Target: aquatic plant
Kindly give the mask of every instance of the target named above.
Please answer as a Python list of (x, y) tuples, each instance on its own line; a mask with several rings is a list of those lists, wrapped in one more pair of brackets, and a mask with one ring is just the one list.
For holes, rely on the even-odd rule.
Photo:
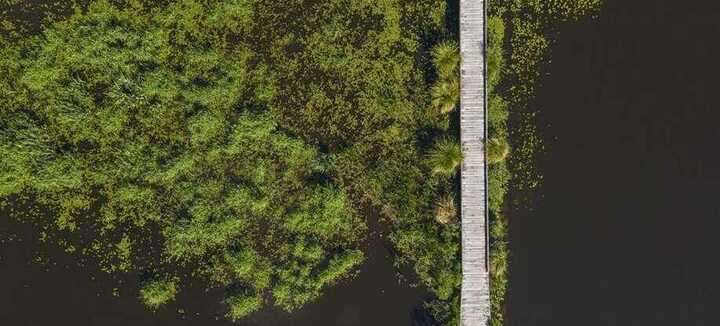
[[(557, 22), (574, 20), (597, 11), (601, 0), (531, 0), (510, 2), (496, 1), (489, 2), (487, 59), (488, 63), (488, 140), (486, 144), (488, 166), (488, 205), (490, 216), (490, 293), (492, 317), (489, 325), (502, 326), (505, 322), (505, 299), (508, 285), (507, 272), (509, 268), (509, 257), (506, 209), (513, 207), (505, 203), (505, 195), (511, 188), (519, 194), (531, 193), (540, 183), (542, 176), (534, 164), (536, 155), (544, 148), (536, 131), (536, 108), (531, 105), (535, 87), (550, 44), (545, 35)], [(522, 198), (518, 198), (512, 205), (525, 204)]]
[(145, 305), (152, 309), (156, 309), (174, 299), (177, 292), (176, 280), (160, 279), (154, 279), (156, 280), (151, 280), (142, 285), (140, 292), (140, 298)]

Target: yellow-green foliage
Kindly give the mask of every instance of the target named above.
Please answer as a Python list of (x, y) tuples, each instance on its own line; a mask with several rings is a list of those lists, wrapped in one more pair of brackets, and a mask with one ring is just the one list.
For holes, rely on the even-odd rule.
[(560, 20), (565, 19), (572, 20), (580, 18), (598, 10), (603, 0), (551, 0), (545, 1), (546, 15), (551, 19), (556, 19)]
[[(284, 266), (278, 273), (278, 284), (273, 290), (273, 297), (275, 302), (289, 311), (299, 308), (303, 304), (308, 301), (317, 298), (321, 293), (321, 289), (325, 286), (333, 283), (344, 276), (363, 261), (364, 257), (363, 253), (358, 250), (353, 250), (338, 254), (332, 257), (324, 270), (320, 274), (313, 275), (310, 269), (304, 266), (298, 265), (292, 265)], [(316, 262), (322, 262), (325, 260), (318, 254), (320, 250), (316, 247), (308, 246), (309, 247), (293, 248), (293, 256), (303, 261)]]
[(428, 155), (428, 165), (430, 165), (434, 174), (446, 177), (450, 177), (455, 175), (462, 160), (462, 152), (459, 143), (452, 139), (448, 138), (445, 138), (438, 141), (431, 150)]
[(458, 103), (460, 96), (460, 84), (458, 78), (453, 78), (451, 79), (447, 79), (439, 80), (433, 87), (431, 93), (433, 98), (432, 101), (433, 108), (441, 114), (447, 114), (454, 110)]
[(236, 321), (245, 317), (251, 313), (256, 311), (260, 309), (263, 304), (263, 300), (261, 296), (255, 295), (234, 295), (227, 298), (225, 302), (228, 305), (229, 309), (227, 316), (230, 320)]
[(438, 75), (439, 79), (451, 79), (456, 78), (460, 62), (460, 55), (457, 43), (453, 41), (445, 41), (434, 46), (432, 50), (433, 63)]
[(489, 16), (488, 21), (488, 58), (488, 129), (489, 138), (486, 142), (487, 159), (489, 164), (488, 171), (488, 208), (490, 213), (491, 231), (490, 264), (491, 274), (490, 291), (491, 297), (492, 325), (502, 325), (504, 321), (504, 301), (506, 290), (506, 265), (493, 263), (499, 260), (507, 261), (507, 251), (498, 250), (506, 248), (505, 241), (505, 230), (498, 230), (497, 225), (504, 225), (503, 205), (510, 177), (507, 164), (506, 157), (511, 154), (508, 142), (508, 132), (507, 119), (509, 115), (508, 106), (498, 89), (505, 75), (506, 54), (504, 45), (506, 28), (504, 20), (499, 16)]
[(86, 0), (46, 1), (8, 0), (0, 0), (0, 47), (9, 41), (18, 40), (31, 33), (37, 33), (42, 30), (43, 25), (56, 20), (65, 15), (70, 13), (81, 4), (87, 2)]
[(458, 104), (460, 97), (460, 87), (459, 74), (460, 54), (457, 44), (453, 41), (445, 41), (434, 46), (432, 52), (433, 62), (438, 78), (431, 91), (433, 109), (441, 114), (446, 114), (451, 112)]
[(487, 162), (491, 165), (499, 163), (506, 159), (510, 151), (508, 143), (505, 139), (497, 138), (489, 138), (486, 143), (487, 157)]
[(174, 299), (177, 292), (176, 280), (157, 279), (149, 281), (142, 285), (140, 291), (140, 298), (142, 302), (152, 309), (156, 309)]
[(546, 27), (551, 27), (559, 22), (578, 19), (595, 12), (599, 10), (602, 0), (511, 0), (510, 8), (512, 12), (524, 14), (526, 20), (543, 20)]
[(436, 204), (435, 216), (437, 223), (446, 224), (451, 223), (457, 221), (457, 211), (455, 202), (453, 196), (449, 195), (445, 195)]
[(487, 35), (488, 45), (486, 50), (487, 70), (487, 92), (492, 93), (500, 81), (502, 76), (502, 71), (504, 64), (504, 58), (503, 45), (505, 34), (505, 25), (501, 17), (493, 16), (489, 16), (487, 22)]

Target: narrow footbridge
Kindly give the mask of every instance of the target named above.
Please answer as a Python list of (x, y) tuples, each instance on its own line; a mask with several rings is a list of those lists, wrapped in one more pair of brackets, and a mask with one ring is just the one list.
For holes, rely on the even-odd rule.
[(461, 140), (463, 155), (463, 162), (461, 170), (461, 208), (462, 230), (462, 263), (463, 277), (461, 289), (461, 326), (486, 326), (490, 317), (488, 247), (487, 183), (486, 178), (487, 172), (483, 144), (486, 137), (485, 50), (485, 0), (460, 0), (460, 40), (461, 64), (461, 98), (460, 102)]

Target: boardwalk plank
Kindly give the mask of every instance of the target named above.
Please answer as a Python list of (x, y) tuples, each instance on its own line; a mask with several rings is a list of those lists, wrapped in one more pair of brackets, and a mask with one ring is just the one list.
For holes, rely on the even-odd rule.
[(483, 146), (486, 131), (485, 124), (485, 61), (483, 49), (485, 42), (485, 9), (484, 0), (460, 0), (460, 7), (461, 95), (460, 103), (461, 121), (461, 142), (464, 158), (461, 168), (461, 208), (462, 230), (462, 257), (463, 281), (461, 291), (461, 325), (466, 326), (484, 326), (489, 323), (490, 313), (487, 236), (486, 183), (486, 169)]

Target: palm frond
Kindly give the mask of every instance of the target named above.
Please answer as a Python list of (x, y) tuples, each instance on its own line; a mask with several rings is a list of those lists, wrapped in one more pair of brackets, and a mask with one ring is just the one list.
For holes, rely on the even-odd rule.
[(497, 138), (490, 138), (486, 144), (486, 148), (487, 160), (489, 164), (493, 164), (498, 163), (504, 161), (507, 157), (510, 151), (509, 146), (506, 140)]
[(458, 79), (456, 78), (448, 81), (440, 81), (431, 89), (432, 101), (432, 106), (441, 113), (444, 114), (448, 113), (454, 110), (458, 103), (460, 95), (460, 87)]
[(448, 177), (454, 175), (462, 160), (462, 154), (460, 146), (455, 140), (448, 138), (444, 138), (436, 143), (435, 145), (428, 155), (428, 163), (431, 167), (434, 174)]
[(432, 50), (433, 62), (440, 78), (441, 79), (451, 79), (456, 77), (458, 68), (460, 63), (460, 53), (456, 42), (452, 41), (447, 41), (437, 44)]

